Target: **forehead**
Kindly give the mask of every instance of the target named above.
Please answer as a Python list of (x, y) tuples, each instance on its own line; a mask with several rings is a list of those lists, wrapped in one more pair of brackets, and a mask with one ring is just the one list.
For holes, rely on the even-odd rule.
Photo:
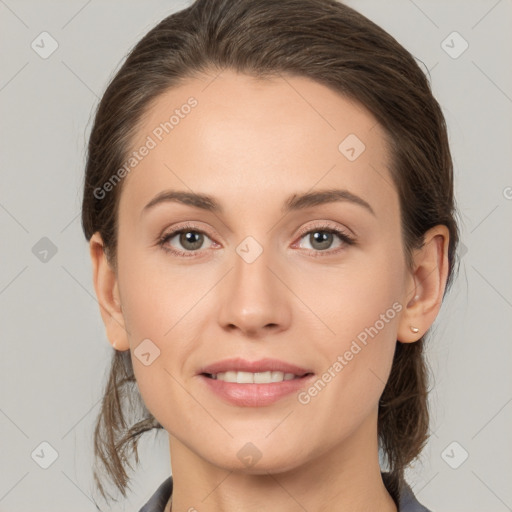
[[(139, 210), (158, 192), (168, 188), (206, 193), (221, 197), (238, 208), (261, 207), (263, 198), (268, 205), (284, 195), (318, 188), (343, 187), (363, 197), (384, 215), (396, 206), (397, 196), (387, 167), (389, 159), (385, 133), (372, 115), (363, 106), (308, 78), (284, 75), (267, 79), (260, 79), (226, 70), (217, 76), (213, 74), (192, 78), (159, 96), (150, 106), (133, 141), (132, 151), (139, 152), (138, 160), (127, 174), (120, 205)], [(150, 150), (138, 151), (146, 146)]]

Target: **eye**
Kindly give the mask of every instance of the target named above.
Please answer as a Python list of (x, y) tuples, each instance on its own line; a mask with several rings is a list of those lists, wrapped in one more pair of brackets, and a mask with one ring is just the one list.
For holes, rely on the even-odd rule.
[[(317, 253), (327, 253), (327, 255), (331, 255), (340, 251), (347, 245), (351, 245), (355, 244), (354, 238), (347, 233), (340, 229), (332, 227), (328, 225), (321, 225), (302, 233), (300, 240), (305, 240), (309, 245), (306, 249), (313, 251), (315, 256), (324, 256)], [(338, 244), (333, 249), (332, 246), (336, 243), (336, 239), (338, 239)]]
[[(344, 249), (348, 245), (352, 245), (356, 243), (354, 238), (343, 230), (327, 225), (322, 225), (302, 231), (299, 241), (299, 247), (307, 249), (313, 256), (326, 256), (335, 254)], [(159, 238), (158, 244), (164, 250), (178, 256), (188, 257), (195, 256), (204, 249), (211, 248), (217, 244), (210, 238), (206, 232), (192, 225), (185, 225), (164, 234)], [(300, 242), (304, 239), (309, 246), (303, 247)], [(211, 245), (204, 247), (205, 241), (209, 241)], [(337, 246), (333, 247), (337, 240)]]
[(162, 235), (158, 243), (164, 250), (180, 256), (192, 256), (196, 255), (196, 252), (204, 249), (203, 245), (206, 239), (213, 243), (213, 242), (205, 232), (192, 226), (186, 226), (171, 231)]

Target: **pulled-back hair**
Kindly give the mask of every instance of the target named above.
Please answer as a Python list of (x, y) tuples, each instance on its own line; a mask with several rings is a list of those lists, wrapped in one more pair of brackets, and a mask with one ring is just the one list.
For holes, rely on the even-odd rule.
[[(145, 35), (132, 50), (108, 86), (97, 108), (88, 147), (82, 210), (82, 225), (87, 241), (96, 231), (102, 235), (106, 255), (115, 269), (118, 225), (118, 207), (123, 181), (102, 198), (94, 193), (118, 171), (126, 160), (143, 117), (155, 100), (166, 91), (201, 73), (216, 73), (228, 69), (261, 78), (295, 75), (312, 79), (363, 105), (375, 116), (386, 134), (391, 160), (390, 171), (399, 196), (403, 245), (408, 266), (412, 265), (411, 250), (422, 247), (424, 233), (437, 224), (447, 225), (450, 236), (448, 253), (449, 271), (445, 294), (451, 284), (455, 266), (458, 231), (453, 193), (453, 170), (444, 117), (424, 73), (411, 54), (386, 32), (361, 14), (334, 0), (197, 0), (190, 6), (167, 17)], [(378, 419), (379, 446), (384, 454), (388, 468), (386, 485), (395, 499), (403, 482), (405, 468), (420, 454), (429, 437), (428, 389), (430, 376), (424, 354), (425, 335), (414, 343), (397, 343), (390, 375), (379, 402)], [(94, 435), (95, 462), (103, 465), (102, 471), (94, 473), (96, 484), (106, 498), (101, 476), (105, 474), (125, 498), (130, 479), (126, 471), (132, 455), (138, 463), (137, 446), (140, 436), (150, 430), (163, 428), (147, 409), (137, 388), (129, 351), (115, 351)]]

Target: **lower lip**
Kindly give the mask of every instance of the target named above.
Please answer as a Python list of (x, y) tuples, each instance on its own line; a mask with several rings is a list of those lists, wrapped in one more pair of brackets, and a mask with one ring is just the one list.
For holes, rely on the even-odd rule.
[(308, 384), (315, 375), (310, 375), (303, 377), (284, 381), (265, 384), (244, 384), (228, 382), (199, 375), (199, 376), (209, 388), (213, 392), (226, 401), (234, 405), (245, 407), (258, 407), (272, 404), (284, 397), (297, 392)]

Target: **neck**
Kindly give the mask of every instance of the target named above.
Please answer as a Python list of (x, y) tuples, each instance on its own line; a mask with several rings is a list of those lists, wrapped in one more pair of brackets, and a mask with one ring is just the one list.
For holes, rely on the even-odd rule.
[[(397, 506), (387, 490), (382, 479), (378, 456), (378, 443), (375, 429), (370, 421), (341, 444), (318, 455), (307, 457), (303, 464), (298, 464), (287, 470), (274, 471), (261, 467), (259, 474), (232, 468), (221, 468), (200, 457), (174, 437), (169, 437), (172, 456), (173, 491), (172, 502), (174, 510), (185, 510), (205, 512), (231, 512), (243, 510), (247, 512), (263, 510), (279, 510), (283, 512), (296, 512), (306, 510), (313, 512), (338, 512), (342, 511), (359, 512), (376, 509), (382, 512), (397, 512)], [(164, 511), (171, 511), (170, 500)]]

